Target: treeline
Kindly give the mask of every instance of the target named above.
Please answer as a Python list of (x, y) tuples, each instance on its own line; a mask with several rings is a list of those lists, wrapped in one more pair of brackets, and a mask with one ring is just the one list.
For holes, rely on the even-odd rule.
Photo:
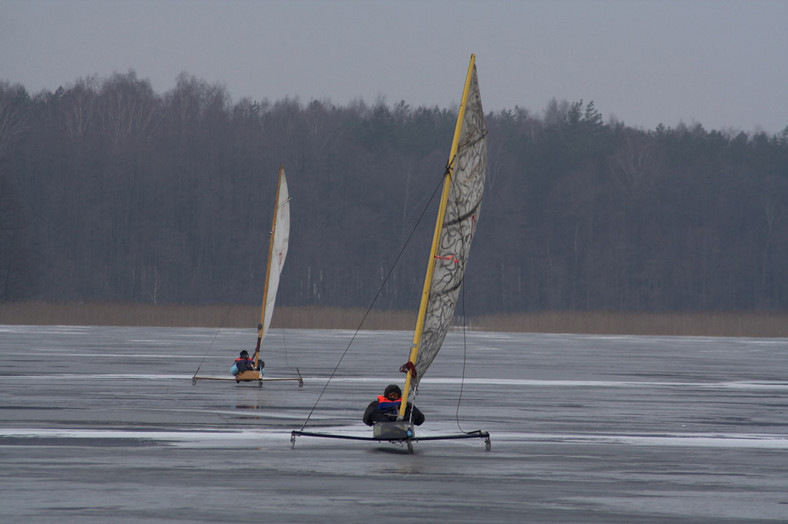
[[(225, 89), (182, 74), (175, 88), (161, 96), (132, 72), (103, 79), (82, 79), (65, 89), (31, 95), (23, 86), (0, 83), (0, 301), (119, 301), (180, 304), (255, 303), (260, 301), (278, 165), (284, 164), (290, 186), (292, 222), (290, 250), (279, 293), (280, 305), (358, 307), (407, 309), (417, 307), (436, 210), (430, 199), (442, 179), (457, 110), (358, 102), (342, 108), (327, 101), (231, 101)], [(488, 185), (463, 293), (466, 312), (473, 315), (549, 310), (683, 311), (788, 309), (788, 128), (778, 136), (704, 130), (700, 125), (642, 130), (604, 120), (591, 102), (553, 102), (538, 116), (520, 108), (488, 114)], [(401, 252), (417, 221), (421, 225)]]

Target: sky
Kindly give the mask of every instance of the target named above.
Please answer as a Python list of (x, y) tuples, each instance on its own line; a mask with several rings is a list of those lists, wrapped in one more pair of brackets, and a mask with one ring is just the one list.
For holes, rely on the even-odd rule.
[(475, 54), (485, 112), (521, 108), (540, 117), (551, 100), (592, 102), (607, 122), (611, 117), (629, 126), (644, 129), (700, 124), (708, 130), (780, 133), (788, 123), (788, 0), (177, 0), (0, 0), (0, 81), (23, 85), (31, 94), (73, 85), (78, 79), (94, 76), (100, 79), (133, 71), (161, 95), (174, 87), (181, 72), (226, 88), (233, 103), (245, 97), (274, 102), (290, 96), (305, 104), (317, 99), (343, 106), (356, 101), (448, 108), (458, 104), (471, 52)]

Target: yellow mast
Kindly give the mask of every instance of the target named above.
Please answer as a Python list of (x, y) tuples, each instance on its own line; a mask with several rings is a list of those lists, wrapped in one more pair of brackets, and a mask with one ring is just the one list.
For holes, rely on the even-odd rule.
[[(451, 187), (456, 158), (467, 102), (469, 88), (475, 63), (475, 53), (471, 56), (461, 100), (446, 172), (444, 176), (444, 183), (441, 198), (422, 294), (418, 315), (408, 362), (415, 363), (418, 355), (425, 320), (426, 310), (429, 298), (429, 293), (434, 272), (435, 263), (446, 210), (449, 193)], [(410, 389), (413, 369), (407, 371), (398, 417), (400, 420), (404, 419)]]
[(258, 326), (258, 337), (254, 357), (254, 364), (256, 369), (259, 360), (261, 343), (263, 332), (263, 325), (265, 321), (269, 283), (271, 263), (273, 250), (274, 236), (279, 208), (279, 197), (283, 170), (283, 166), (280, 165), (273, 217), (270, 235), (264, 289), (261, 312), (260, 322)]

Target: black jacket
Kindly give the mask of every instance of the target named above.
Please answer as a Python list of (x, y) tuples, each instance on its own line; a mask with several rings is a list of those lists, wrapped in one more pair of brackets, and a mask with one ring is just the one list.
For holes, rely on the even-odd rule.
[[(386, 403), (386, 405), (381, 407), (381, 404), (377, 399), (368, 405), (363, 416), (363, 421), (366, 425), (371, 426), (376, 422), (380, 422), (397, 421), (399, 401), (396, 407), (391, 405), (391, 403)], [(405, 420), (409, 420), (412, 412), (412, 421), (414, 425), (420, 425), (425, 421), (425, 417), (420, 410), (408, 402), (405, 412)]]
[(239, 373), (248, 370), (253, 370), (255, 369), (253, 360), (240, 358), (235, 360), (235, 365)]

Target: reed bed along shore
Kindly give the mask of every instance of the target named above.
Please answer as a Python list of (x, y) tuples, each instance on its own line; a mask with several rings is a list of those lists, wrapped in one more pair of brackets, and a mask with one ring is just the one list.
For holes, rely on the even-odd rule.
[[(132, 303), (56, 303), (27, 302), (23, 303), (0, 303), (0, 324), (136, 326), (163, 327), (257, 328), (260, 318), (260, 306), (234, 305), (159, 305)], [(372, 311), (364, 318), (364, 309), (342, 308), (288, 307), (277, 306), (272, 319), (272, 328), (322, 329), (356, 329), (364, 319), (362, 329), (375, 330), (385, 329), (400, 330), (413, 328), (415, 312)]]
[[(587, 312), (532, 312), (526, 313), (494, 315), (470, 318), (467, 323), (469, 329), (484, 331), (552, 333), (690, 336), (774, 337), (788, 337), (788, 312), (766, 313), (749, 312), (651, 313)], [(194, 305), (160, 305), (125, 303), (54, 303), (26, 302), (22, 303), (0, 303), (0, 324), (49, 325), (96, 325), (169, 327), (256, 328), (259, 321), (259, 306)], [(329, 329), (395, 330), (413, 330), (415, 322), (415, 311), (371, 311), (365, 316), (366, 310), (349, 308), (280, 307), (274, 313), (272, 328)]]

